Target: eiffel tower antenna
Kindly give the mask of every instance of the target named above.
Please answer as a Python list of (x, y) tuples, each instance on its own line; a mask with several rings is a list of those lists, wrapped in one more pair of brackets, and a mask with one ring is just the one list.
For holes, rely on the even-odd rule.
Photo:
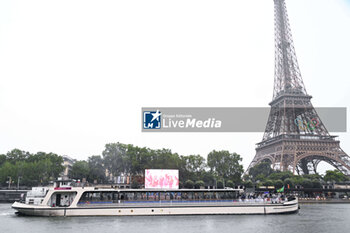
[(296, 55), (291, 31), (286, 7), (285, 2), (280, 0), (275, 0), (275, 67), (275, 71), (274, 90), (273, 97), (275, 98), (279, 96), (285, 94), (302, 94), (307, 95), (307, 94), (301, 75), (298, 64)]
[[(294, 173), (303, 174), (316, 173), (317, 165), (322, 161), (327, 162), (345, 174), (350, 176), (350, 157), (340, 148), (339, 141), (336, 140), (336, 136), (331, 136), (319, 117), (311, 102), (312, 96), (308, 95), (304, 84), (302, 78), (297, 59), (288, 17), (285, 0), (274, 0), (275, 16), (275, 66), (273, 99), (270, 104), (271, 108), (268, 120), (262, 141), (257, 144), (256, 155), (246, 171), (263, 161), (270, 161), (273, 168), (277, 170), (286, 171), (288, 170)], [(310, 122), (309, 127), (304, 127), (303, 122)]]

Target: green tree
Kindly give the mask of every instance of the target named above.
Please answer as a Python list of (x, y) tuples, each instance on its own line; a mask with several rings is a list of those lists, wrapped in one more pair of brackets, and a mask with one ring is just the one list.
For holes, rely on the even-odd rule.
[(194, 182), (191, 180), (187, 180), (184, 185), (185, 188), (192, 189), (194, 186)]
[(87, 161), (81, 160), (82, 161), (77, 161), (73, 164), (72, 169), (70, 176), (74, 179), (78, 179), (82, 180), (84, 178), (88, 179), (89, 177), (90, 172), (89, 165)]
[(6, 161), (6, 155), (2, 154), (0, 154), (0, 168)]
[(261, 162), (253, 167), (249, 170), (249, 174), (252, 178), (254, 181), (261, 180), (259, 181), (266, 179), (269, 175), (273, 173), (273, 169), (271, 167), (271, 163), (269, 162)]
[(181, 158), (183, 161), (185, 165), (186, 172), (189, 174), (192, 174), (193, 177), (191, 178), (195, 179), (199, 179), (201, 175), (205, 170), (206, 166), (205, 160), (202, 156), (198, 155), (191, 155), (187, 156), (181, 156)]
[(150, 156), (151, 150), (147, 148), (143, 147), (143, 148), (135, 146), (129, 144), (126, 151), (126, 155), (123, 160), (127, 167), (126, 172), (128, 172), (133, 175), (144, 175), (144, 173), (145, 169), (150, 167)]
[(294, 176), (291, 178), (291, 179), (294, 185), (302, 185), (302, 184), (304, 180), (305, 179), (301, 176), (296, 176), (298, 175)]
[(149, 164), (149, 168), (158, 169), (177, 169), (180, 167), (181, 161), (181, 160), (178, 154), (174, 154), (168, 149), (163, 149), (159, 150), (156, 150), (152, 151), (153, 156), (151, 156), (151, 160), (152, 162), (153, 163)]
[(258, 174), (254, 179), (252, 176), (252, 180), (257, 181), (262, 181), (266, 179), (269, 179), (263, 174)]
[(215, 178), (213, 174), (211, 172), (207, 171), (203, 171), (201, 175), (201, 178), (204, 182), (206, 186), (214, 186), (215, 182)]
[(48, 184), (52, 180), (57, 178), (64, 168), (62, 164), (63, 162), (62, 157), (56, 154), (52, 153), (39, 152), (35, 154), (31, 154), (27, 152), (17, 149), (13, 149), (5, 155), (0, 155), (0, 183), (4, 185), (9, 176), (17, 183), (19, 180), (21, 185), (34, 186), (40, 184)]
[(47, 159), (43, 159), (33, 163), (37, 166), (34, 166), (41, 172), (37, 173), (37, 179), (39, 184), (47, 184), (50, 180), (50, 169), (53, 165), (50, 159), (46, 158)]
[(195, 182), (195, 188), (197, 189), (201, 189), (199, 188), (204, 186), (204, 181), (200, 180)]
[(14, 164), (18, 161), (25, 161), (30, 155), (30, 153), (28, 152), (22, 151), (18, 149), (14, 149), (12, 150), (6, 154), (6, 160)]
[(16, 166), (8, 161), (5, 161), (0, 168), (0, 180), (3, 185), (6, 185), (6, 183), (9, 179), (10, 176), (12, 180), (18, 179), (17, 178), (17, 171)]
[(274, 184), (272, 180), (267, 179), (267, 181), (266, 179), (263, 183), (264, 186), (273, 186)]
[(304, 188), (312, 188), (313, 186), (312, 181), (309, 179), (304, 179), (302, 182), (303, 189)]
[(304, 174), (302, 177), (306, 179), (313, 180), (321, 180), (322, 178), (322, 176), (318, 174)]
[(274, 183), (275, 188), (278, 189), (282, 188), (284, 186), (284, 182), (281, 180), (275, 180)]
[(220, 177), (233, 180), (235, 182), (239, 182), (241, 178), (243, 171), (243, 166), (239, 163), (241, 163), (242, 159), (239, 154), (235, 153), (231, 153), (228, 151), (216, 151), (214, 150), (208, 154), (207, 164), (213, 174), (219, 177)]
[(51, 168), (50, 166), (49, 171), (51, 178), (56, 179), (59, 177), (60, 173), (62, 173), (64, 169), (63, 163), (63, 159), (62, 156), (60, 156), (54, 153), (48, 153), (47, 155), (49, 159), (51, 162)]
[(285, 189), (286, 188), (288, 188), (288, 184), (290, 189), (293, 188), (294, 188), (294, 184), (292, 180), (293, 179), (288, 178), (284, 180)]
[(95, 155), (97, 156), (92, 156), (88, 158), (89, 174), (89, 182), (94, 182), (94, 180), (97, 180), (97, 182), (102, 183), (106, 180), (105, 170), (102, 157), (99, 155)]
[(349, 178), (347, 177), (342, 173), (338, 170), (330, 171), (332, 170), (328, 170), (327, 169), (326, 174), (324, 177), (324, 181), (329, 182), (343, 182), (349, 180)]
[(122, 173), (126, 172), (126, 167), (124, 163), (126, 159), (126, 155), (127, 145), (123, 144), (119, 143), (114, 143), (106, 144), (105, 147), (104, 151), (102, 153), (105, 166), (109, 171), (111, 173), (115, 176), (121, 175), (119, 174)]
[(248, 188), (252, 188), (253, 186), (253, 182), (250, 180), (245, 181), (243, 183), (244, 187)]
[(20, 183), (23, 185), (31, 186), (35, 186), (39, 184), (42, 180), (41, 181), (42, 173), (43, 172), (38, 169), (38, 163), (36, 162), (19, 162), (24, 164), (18, 166), (21, 167), (22, 172), (21, 177)]
[(234, 188), (235, 187), (235, 183), (234, 185), (233, 181), (230, 180), (226, 182), (226, 186), (232, 188)]
[(285, 172), (279, 171), (273, 171), (268, 177), (268, 179), (275, 180), (280, 180), (284, 181), (285, 179), (293, 177), (293, 173), (289, 171), (283, 171)]
[(224, 188), (224, 184), (223, 180), (217, 180), (217, 188), (221, 189)]
[(320, 181), (316, 179), (313, 179), (312, 182), (312, 187), (315, 188), (322, 188), (322, 185)]
[(40, 176), (43, 182), (47, 182), (54, 179), (58, 179), (57, 178), (64, 169), (63, 162), (63, 158), (55, 153), (51, 153), (39, 152), (38, 153), (31, 155), (28, 156), (26, 162), (31, 162), (37, 164), (40, 168), (40, 170), (44, 173)]

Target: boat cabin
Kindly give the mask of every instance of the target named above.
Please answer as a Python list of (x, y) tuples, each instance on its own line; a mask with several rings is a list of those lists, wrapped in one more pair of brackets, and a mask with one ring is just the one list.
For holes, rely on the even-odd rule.
[(156, 202), (174, 202), (197, 201), (220, 201), (237, 199), (243, 190), (235, 189), (230, 190), (224, 189), (214, 189), (210, 190), (190, 189), (164, 190), (128, 189), (130, 190), (94, 190), (84, 191), (81, 196), (80, 200), (78, 201), (78, 205), (91, 204), (101, 204), (124, 203)]

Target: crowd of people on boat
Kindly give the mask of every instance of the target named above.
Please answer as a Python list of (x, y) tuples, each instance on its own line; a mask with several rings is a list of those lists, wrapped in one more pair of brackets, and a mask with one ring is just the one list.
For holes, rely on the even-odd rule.
[(246, 202), (257, 203), (255, 202), (262, 203), (270, 203), (274, 204), (277, 203), (281, 203), (287, 201), (288, 199), (286, 196), (280, 193), (274, 194), (276, 193), (247, 193), (249, 194), (244, 194), (240, 195), (238, 201), (248, 203)]

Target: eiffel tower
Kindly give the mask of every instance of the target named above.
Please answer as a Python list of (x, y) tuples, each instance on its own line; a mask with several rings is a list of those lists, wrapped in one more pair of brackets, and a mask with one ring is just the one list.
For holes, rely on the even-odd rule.
[(271, 107), (269, 116), (262, 141), (257, 144), (255, 157), (246, 171), (263, 161), (270, 161), (273, 169), (284, 171), (291, 171), (295, 174), (307, 174), (316, 173), (317, 166), (322, 161), (327, 162), (345, 174), (350, 176), (350, 158), (340, 147), (339, 142), (335, 136), (330, 135), (311, 103), (312, 96), (307, 94), (300, 72), (295, 51), (286, 7), (285, 0), (274, 0), (275, 16), (275, 70), (273, 100), (269, 104)]

